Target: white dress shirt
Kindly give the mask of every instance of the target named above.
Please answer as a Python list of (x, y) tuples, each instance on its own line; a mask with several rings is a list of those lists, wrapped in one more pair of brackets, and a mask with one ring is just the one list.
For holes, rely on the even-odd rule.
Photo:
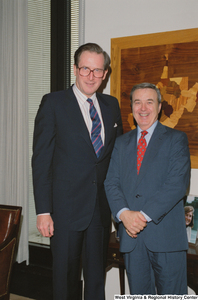
[[(77, 88), (76, 84), (75, 83), (72, 87), (82, 113), (83, 117), (91, 138), (92, 121), (89, 113), (90, 105), (87, 101), (88, 98)], [(100, 108), (96, 95), (96, 93), (95, 93), (90, 97), (89, 97), (93, 102), (94, 106), (98, 113), (101, 123), (101, 138), (104, 146), (105, 138), (104, 126), (102, 116)]]

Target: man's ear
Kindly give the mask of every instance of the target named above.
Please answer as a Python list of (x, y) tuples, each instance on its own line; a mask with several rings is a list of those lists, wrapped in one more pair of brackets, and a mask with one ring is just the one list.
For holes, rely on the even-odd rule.
[(162, 103), (159, 103), (158, 109), (158, 113), (160, 113), (162, 105)]
[(108, 72), (108, 70), (105, 70), (102, 80), (104, 80), (105, 79)]

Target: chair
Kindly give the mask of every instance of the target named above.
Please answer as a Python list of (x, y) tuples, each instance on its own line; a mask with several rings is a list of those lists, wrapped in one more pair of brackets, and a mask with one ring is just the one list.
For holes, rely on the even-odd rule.
[(10, 287), (10, 278), (14, 257), (19, 230), (22, 207), (16, 206), (4, 205), (0, 205), (0, 300), (9, 300), (10, 298), (9, 285)]

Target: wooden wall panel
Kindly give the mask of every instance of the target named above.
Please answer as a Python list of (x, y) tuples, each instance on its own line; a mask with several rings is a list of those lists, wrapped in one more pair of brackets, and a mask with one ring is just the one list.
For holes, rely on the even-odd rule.
[(111, 94), (118, 98), (120, 104), (124, 130), (125, 133), (135, 127), (131, 110), (129, 95), (133, 85), (142, 82), (150, 82), (156, 84), (161, 91), (163, 103), (160, 122), (170, 127), (186, 132), (189, 140), (192, 168), (198, 168), (198, 29), (185, 30), (152, 34), (137, 36), (112, 39), (111, 48), (111, 65), (112, 69), (111, 80)]

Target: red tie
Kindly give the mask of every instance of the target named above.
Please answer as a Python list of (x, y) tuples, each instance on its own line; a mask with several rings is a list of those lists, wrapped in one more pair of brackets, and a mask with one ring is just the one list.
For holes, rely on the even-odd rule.
[(149, 132), (145, 131), (142, 131), (141, 134), (141, 136), (138, 142), (137, 149), (137, 174), (139, 174), (139, 172), (143, 158), (146, 151), (146, 148), (147, 144), (145, 139), (145, 135)]

